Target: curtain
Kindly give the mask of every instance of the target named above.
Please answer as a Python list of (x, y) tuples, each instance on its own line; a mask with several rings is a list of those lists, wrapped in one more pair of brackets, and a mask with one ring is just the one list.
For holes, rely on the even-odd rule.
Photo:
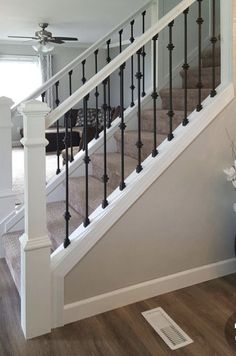
[[(52, 55), (49, 54), (47, 55), (40, 54), (39, 59), (40, 66), (42, 78), (42, 83), (44, 83), (52, 77)], [(52, 88), (49, 88), (46, 92), (45, 98), (45, 102), (47, 103), (50, 108), (53, 108), (53, 92)]]

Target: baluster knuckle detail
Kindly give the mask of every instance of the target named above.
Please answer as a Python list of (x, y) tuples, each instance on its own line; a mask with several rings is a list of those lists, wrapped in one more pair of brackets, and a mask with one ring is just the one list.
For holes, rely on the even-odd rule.
[(183, 64), (182, 68), (186, 71), (190, 68), (189, 64), (188, 63), (184, 63), (186, 64)]
[(202, 25), (204, 22), (203, 18), (199, 17), (196, 21), (198, 25)]
[(136, 78), (138, 79), (142, 79), (143, 76), (141, 72), (137, 72), (135, 75)]
[(126, 128), (126, 124), (123, 122), (119, 124), (119, 128), (122, 130), (125, 130)]
[(152, 99), (155, 99), (155, 101), (158, 97), (159, 96), (157, 92), (153, 92), (151, 95)]
[(167, 45), (167, 49), (170, 51), (174, 51), (172, 50), (176, 47), (172, 44), (174, 43), (170, 43)]
[(84, 156), (83, 160), (86, 165), (88, 165), (89, 164), (91, 160), (89, 156), (85, 155), (87, 156)]

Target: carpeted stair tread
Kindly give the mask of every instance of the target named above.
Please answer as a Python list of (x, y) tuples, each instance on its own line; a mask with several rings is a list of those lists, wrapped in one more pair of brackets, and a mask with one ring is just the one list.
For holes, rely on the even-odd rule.
[(12, 232), (4, 234), (2, 237), (3, 244), (5, 252), (5, 258), (10, 271), (16, 286), (19, 293), (20, 295), (20, 282), (21, 284), (20, 277), (21, 266), (20, 251), (20, 242), (19, 240), (20, 236), (25, 232), (23, 231), (18, 231), (16, 232)]
[[(173, 91), (173, 110), (183, 110), (184, 108), (184, 89), (178, 88), (174, 88)], [(194, 111), (198, 103), (198, 89), (188, 89), (188, 93), (187, 108), (188, 111)], [(169, 108), (169, 89), (163, 89), (161, 90), (160, 91), (160, 96), (162, 100), (162, 109), (164, 109), (168, 110)], [(210, 89), (203, 89), (201, 90), (202, 100), (204, 100), (210, 93)]]
[[(169, 118), (167, 114), (169, 110), (157, 110), (157, 133), (167, 135), (169, 132)], [(153, 132), (153, 110), (151, 109), (147, 109), (142, 112), (142, 130), (145, 131)], [(184, 111), (180, 111), (176, 110), (173, 119), (173, 130), (183, 121), (184, 117)], [(189, 116), (190, 112), (188, 112)]]
[[(108, 184), (112, 189), (116, 189), (119, 186), (121, 177), (120, 173), (121, 169), (121, 154), (116, 152), (114, 153), (108, 153), (107, 156), (107, 172), (109, 179)], [(99, 179), (102, 177), (103, 173), (103, 164), (104, 158), (103, 154), (95, 154), (91, 156), (91, 161), (93, 169), (93, 176)], [(137, 166), (137, 161), (129, 156), (125, 156), (124, 159), (125, 173), (125, 177), (126, 177), (131, 174), (133, 170), (135, 170), (136, 164)]]
[[(124, 149), (125, 155), (129, 156), (137, 160), (138, 158), (138, 150), (136, 146), (136, 144), (138, 139), (138, 135), (137, 131), (126, 131), (124, 137)], [(142, 160), (143, 160), (148, 157), (151, 153), (153, 149), (153, 133), (151, 132), (146, 131), (142, 131), (141, 136), (141, 140), (143, 144), (141, 151), (141, 156)], [(117, 142), (117, 149), (119, 153), (121, 144), (120, 143), (121, 139), (120, 132), (116, 132), (114, 136)], [(166, 135), (157, 134), (156, 136), (157, 142), (157, 146), (166, 139)]]
[[(53, 202), (47, 204), (47, 225), (49, 233), (50, 238), (52, 243), (52, 249), (53, 251), (59, 247), (63, 243), (65, 236), (65, 221), (64, 217), (65, 209), (65, 202), (64, 201), (60, 202)], [(70, 210), (71, 217), (69, 223), (69, 235), (81, 224), (83, 220), (82, 216), (77, 213), (72, 207)]]
[[(188, 70), (187, 79), (187, 87), (190, 88), (197, 88), (198, 78), (199, 72), (198, 74), (198, 69), (197, 67), (195, 68), (191, 68)], [(203, 67), (201, 71), (202, 71), (202, 80), (203, 88), (211, 88), (212, 86), (212, 67)], [(216, 72), (216, 85), (217, 87), (220, 83), (220, 67), (218, 66), (215, 68)], [(185, 73), (183, 69), (181, 72), (180, 70), (180, 74), (183, 80), (183, 82), (182, 86), (184, 87), (184, 77)]]
[[(85, 177), (74, 177), (70, 179), (70, 185), (69, 198), (70, 206), (83, 217), (85, 216), (85, 202), (86, 204), (85, 195)], [(103, 184), (102, 180), (92, 176), (89, 176), (88, 182), (89, 186), (89, 200), (88, 198), (89, 206), (89, 215), (102, 203), (103, 197)], [(109, 195), (113, 190), (113, 189), (108, 186), (107, 195)]]
[[(209, 47), (204, 50), (203, 51), (201, 56), (202, 60), (202, 66), (205, 67), (212, 67), (213, 63), (212, 51), (212, 47)], [(215, 52), (215, 64), (216, 66), (220, 66), (221, 60), (221, 54), (220, 41), (218, 41), (216, 45)]]

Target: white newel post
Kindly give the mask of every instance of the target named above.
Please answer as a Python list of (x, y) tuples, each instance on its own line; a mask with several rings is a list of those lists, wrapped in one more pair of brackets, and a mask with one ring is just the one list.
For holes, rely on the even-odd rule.
[[(0, 160), (1, 164), (0, 185), (0, 222), (6, 218), (14, 209), (15, 203), (15, 196), (12, 190), (12, 132), (11, 111), (10, 107), (14, 104), (12, 100), (6, 97), (0, 97)], [(1, 238), (0, 241), (0, 258), (4, 257), (4, 253)]]
[(50, 258), (50, 250), (51, 244), (47, 233), (46, 216), (46, 192), (45, 157), (45, 147), (48, 142), (45, 138), (45, 117), (49, 110), (47, 104), (34, 100), (21, 104), (20, 111), (23, 115), (24, 129), (24, 137), (21, 142), (24, 146), (25, 158), (25, 187), (25, 234), (20, 238), (21, 248), (21, 323), (26, 339), (30, 338), (50, 332), (51, 328), (51, 281)]

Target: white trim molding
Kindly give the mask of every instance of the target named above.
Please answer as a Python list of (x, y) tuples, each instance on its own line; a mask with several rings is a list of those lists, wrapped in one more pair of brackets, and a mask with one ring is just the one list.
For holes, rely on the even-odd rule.
[(236, 258), (226, 260), (191, 269), (145, 282), (137, 284), (100, 295), (73, 303), (64, 306), (63, 319), (63, 323), (66, 324), (70, 323), (89, 317), (115, 309), (121, 307), (137, 302), (173, 291), (217, 278), (225, 276), (236, 272)]

